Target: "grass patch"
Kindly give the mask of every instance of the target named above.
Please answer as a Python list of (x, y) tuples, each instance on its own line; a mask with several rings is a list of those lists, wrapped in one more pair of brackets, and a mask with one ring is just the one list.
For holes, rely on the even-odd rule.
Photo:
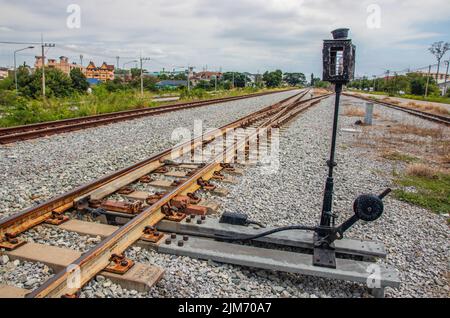
[(394, 161), (400, 161), (408, 163), (411, 163), (419, 161), (420, 160), (416, 157), (396, 151), (389, 150), (385, 150), (382, 154), (381, 156), (386, 159)]
[[(365, 117), (366, 112), (365, 111), (363, 108), (354, 106), (345, 106), (344, 109), (343, 115), (349, 117)], [(373, 114), (373, 118), (377, 118), (379, 117), (379, 113), (378, 112), (374, 112)]]
[(407, 135), (405, 134), (415, 135), (423, 137), (432, 137), (438, 139), (442, 139), (443, 137), (443, 129), (437, 128), (429, 128), (419, 127), (414, 125), (404, 124), (397, 124), (390, 127), (389, 128), (389, 132), (391, 133), (398, 134), (402, 134)]
[[(161, 106), (173, 103), (174, 102), (166, 102), (160, 103), (151, 101), (155, 98), (155, 93), (146, 91), (142, 97), (139, 90), (126, 90), (111, 92), (107, 91), (104, 87), (95, 87), (92, 94), (75, 94), (69, 97), (49, 98), (45, 100), (39, 99), (30, 99), (19, 96), (10, 91), (0, 91), (0, 127), (6, 127), (52, 121), (121, 111), (142, 108)], [(246, 89), (223, 90), (215, 92), (208, 92), (204, 90), (195, 90), (181, 92), (181, 98), (179, 102), (246, 95), (261, 92), (281, 90), (283, 88), (275, 89), (264, 89), (244, 88)]]
[[(449, 173), (437, 170), (422, 164), (416, 164), (408, 167), (405, 174), (397, 178), (395, 182), (403, 188), (394, 190), (394, 196), (398, 199), (433, 211), (438, 214), (450, 212), (450, 175)], [(405, 188), (411, 188), (416, 189), (413, 191), (409, 191)]]
[(348, 89), (356, 93), (361, 93), (373, 95), (388, 95), (392, 97), (396, 97), (415, 100), (423, 101), (428, 102), (434, 102), (439, 103), (450, 104), (450, 97), (442, 96), (427, 96), (426, 98), (423, 96), (408, 94), (400, 95), (402, 94), (390, 94), (386, 92), (374, 92), (357, 90), (353, 89)]

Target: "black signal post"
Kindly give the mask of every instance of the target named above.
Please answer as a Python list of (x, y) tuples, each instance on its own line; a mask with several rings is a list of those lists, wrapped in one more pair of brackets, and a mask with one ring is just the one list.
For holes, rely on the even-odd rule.
[(347, 39), (349, 29), (339, 29), (332, 31), (333, 40), (325, 40), (323, 48), (323, 80), (335, 84), (335, 102), (331, 146), (330, 157), (327, 163), (329, 169), (325, 187), (319, 231), (315, 235), (314, 264), (318, 266), (330, 267), (335, 268), (334, 243), (331, 244), (325, 239), (329, 233), (330, 227), (335, 225), (335, 217), (332, 211), (334, 183), (333, 170), (336, 165), (335, 156), (338, 122), (340, 98), (343, 85), (353, 79), (355, 66), (355, 47), (350, 39)]

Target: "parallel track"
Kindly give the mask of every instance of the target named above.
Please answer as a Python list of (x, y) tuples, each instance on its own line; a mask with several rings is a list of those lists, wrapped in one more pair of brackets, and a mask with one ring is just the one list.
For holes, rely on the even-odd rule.
[(345, 96), (351, 97), (359, 99), (378, 104), (394, 109), (402, 111), (421, 118), (448, 126), (450, 126), (450, 117), (434, 114), (401, 106), (381, 101), (376, 100), (369, 98), (361, 96), (356, 96), (352, 94), (344, 93)]
[(201, 101), (181, 103), (151, 108), (146, 108), (96, 115), (56, 121), (4, 128), (0, 128), (0, 144), (5, 144), (42, 137), (99, 126), (121, 121), (129, 120), (147, 116), (152, 116), (169, 112), (188, 109), (198, 107), (219, 103), (251, 98), (275, 93), (288, 91), (288, 90), (282, 91), (257, 93), (248, 95), (213, 99)]
[[(181, 157), (208, 144), (231, 129), (250, 126), (261, 129), (281, 126), (291, 120), (297, 115), (331, 95), (324, 95), (305, 100), (300, 100), (308, 93), (305, 91), (242, 118), (221, 128), (203, 135), (181, 145), (162, 152), (153, 157), (50, 200), (30, 209), (0, 221), (0, 241), (16, 237), (21, 233), (49, 219), (54, 213), (63, 214), (85, 199), (99, 198), (103, 199), (109, 195), (116, 193), (118, 189), (133, 182), (159, 168), (172, 165), (167, 160), (172, 160), (174, 153)], [(111, 255), (123, 253), (130, 246), (140, 239), (145, 228), (149, 226), (154, 226), (167, 216), (163, 212), (163, 208), (177, 196), (195, 192), (201, 188), (198, 179), (208, 180), (213, 179), (214, 173), (225, 170), (219, 159), (225, 154), (226, 158), (234, 157), (236, 150), (245, 147), (251, 138), (256, 138), (260, 132), (255, 132), (244, 140), (235, 140), (235, 144), (227, 147), (213, 160), (203, 163), (193, 174), (167, 193), (156, 203), (146, 207), (142, 212), (135, 216), (125, 225), (121, 227), (113, 234), (73, 263), (80, 268), (82, 276), (81, 284), (84, 285), (109, 264)], [(60, 297), (74, 294), (79, 290), (65, 283), (71, 273), (65, 270), (58, 273), (48, 280), (39, 288), (31, 293), (27, 297)]]

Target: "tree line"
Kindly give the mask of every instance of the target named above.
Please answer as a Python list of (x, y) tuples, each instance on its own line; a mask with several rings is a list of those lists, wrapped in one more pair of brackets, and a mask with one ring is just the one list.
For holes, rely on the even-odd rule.
[[(426, 94), (429, 96), (440, 96), (440, 90), (434, 77), (435, 76), (429, 76), (419, 73), (409, 73), (405, 75), (395, 75), (391, 77), (381, 78), (377, 78), (372, 80), (366, 77), (352, 81), (347, 87), (363, 90), (368, 90), (372, 89), (375, 91), (384, 92), (393, 95), (402, 93), (407, 94), (422, 96)], [(450, 91), (446, 93), (449, 95)]]

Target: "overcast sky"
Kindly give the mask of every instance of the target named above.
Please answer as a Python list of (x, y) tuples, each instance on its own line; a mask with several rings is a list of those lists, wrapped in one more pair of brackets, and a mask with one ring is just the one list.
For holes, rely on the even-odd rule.
[[(385, 69), (396, 70), (421, 67), (434, 62), (433, 56), (426, 50), (431, 43), (441, 40), (450, 42), (450, 0), (442, 0), (268, 0), (98, 0), (94, 1), (36, 0), (0, 0), (0, 41), (14, 41), (39, 42), (42, 32), (46, 42), (55, 42), (57, 47), (49, 50), (47, 56), (53, 59), (65, 54), (72, 61), (79, 62), (80, 52), (84, 55), (84, 66), (90, 60), (100, 64), (103, 60), (116, 64), (115, 56), (121, 56), (120, 65), (141, 53), (152, 60), (146, 63), (146, 69), (156, 70), (193, 65), (198, 71), (207, 66), (211, 70), (219, 69), (253, 72), (278, 69), (285, 71), (298, 71), (320, 75), (322, 40), (331, 37), (330, 31), (338, 27), (350, 27), (350, 34), (357, 47), (357, 75), (382, 74)], [(0, 44), (0, 66), (13, 65), (13, 51), (24, 46)], [(32, 64), (40, 48), (19, 53), (18, 62)], [(80, 28), (75, 28), (77, 20), (69, 19), (68, 7), (71, 3), (80, 7)]]

